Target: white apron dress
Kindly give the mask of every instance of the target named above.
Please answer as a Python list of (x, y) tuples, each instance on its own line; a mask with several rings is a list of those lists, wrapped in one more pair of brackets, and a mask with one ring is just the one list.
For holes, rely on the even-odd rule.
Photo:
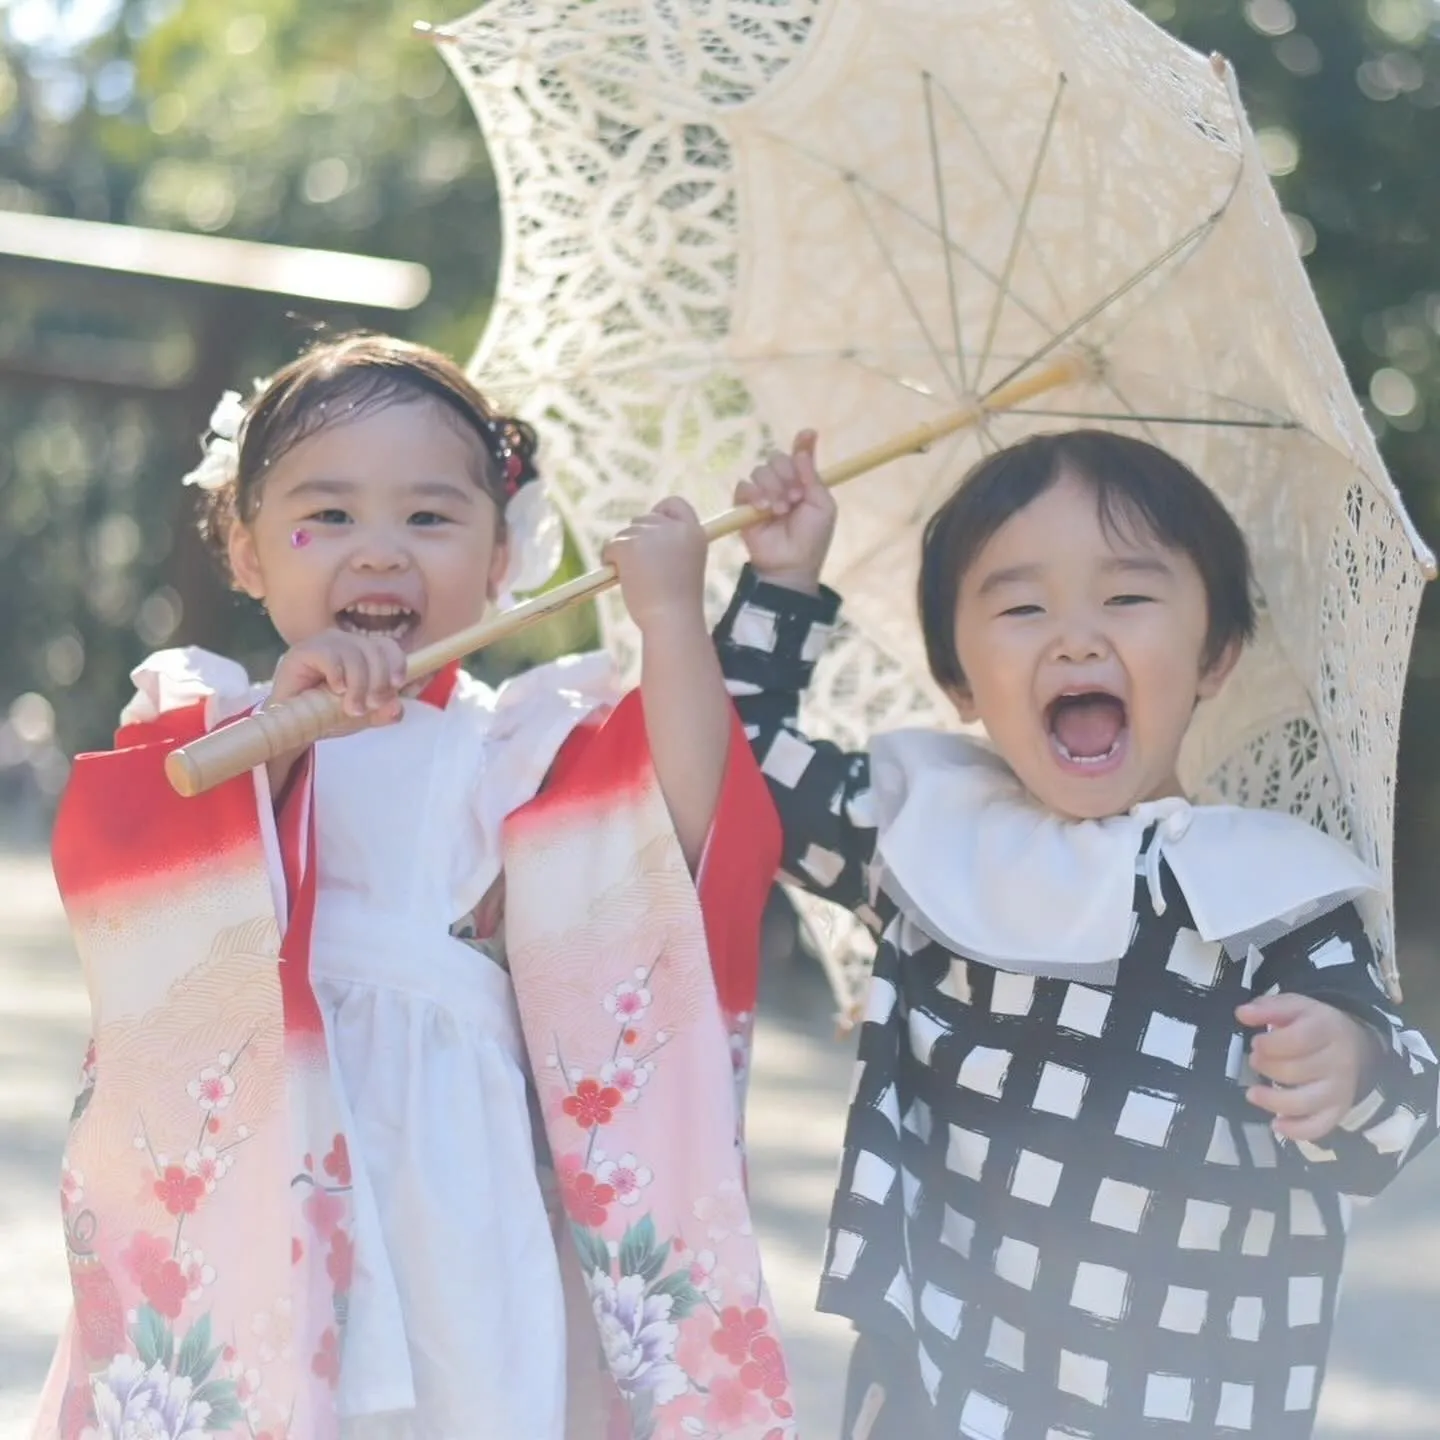
[(323, 742), (317, 747), (315, 785), (318, 883), (310, 965), (351, 1134), (356, 1213), (355, 1273), (338, 1401), (346, 1436), (413, 1436), (415, 1440), (468, 1440), (477, 1434), (563, 1440), (565, 1410), (564, 1310), (555, 1241), (537, 1177), (523, 1047), (510, 979), (500, 964), (449, 932), (474, 910), (501, 872), (501, 827), (508, 814), (533, 796), (571, 729), (599, 702), (606, 666), (597, 660), (534, 672), (496, 694), (462, 673), (445, 708), (412, 698), (399, 724)]

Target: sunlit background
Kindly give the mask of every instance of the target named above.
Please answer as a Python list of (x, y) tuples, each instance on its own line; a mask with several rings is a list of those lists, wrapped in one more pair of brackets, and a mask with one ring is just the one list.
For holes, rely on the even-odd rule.
[[(53, 1190), (71, 1066), (86, 1024), (81, 986), (38, 851), (74, 752), (106, 744), (134, 663), (157, 646), (200, 643), (266, 674), (276, 652), (262, 615), (220, 586), (193, 532), (191, 497), (179, 486), (217, 397), (279, 366), (320, 330), (384, 328), (468, 358), (483, 328), (498, 267), (497, 196), (484, 145), (458, 85), (411, 23), (453, 19), (458, 0), (215, 0), (0, 0), (0, 863), (0, 1336), (0, 1434), (19, 1434), (65, 1302)], [(1440, 2), (1417, 0), (1148, 0), (1147, 12), (1196, 47), (1229, 55), (1348, 371), (1422, 531), (1440, 543), (1440, 184)], [(764, 1046), (752, 1135), (761, 1232), (777, 1294), (784, 1289), (796, 1367), (818, 1436), (834, 1408), (844, 1328), (808, 1314), (837, 1142), (846, 1056), (828, 1040), (823, 985), (813, 986), (763, 1010)], [(1437, 1435), (1440, 1394), (1426, 1361), (1436, 1330), (1440, 1229), (1420, 1175), (1357, 1243), (1349, 1312), (1327, 1398), (1324, 1438)], [(1402, 966), (1418, 1020), (1440, 1032), (1440, 887), (1430, 876), (1440, 837), (1440, 609), (1429, 604), (1417, 643), (1403, 734), (1398, 879)], [(592, 619), (583, 613), (478, 662), (488, 679), (596, 639)], [(803, 960), (766, 983), (806, 984)], [(783, 913), (771, 950), (790, 948)]]
[[(272, 371), (317, 332), (366, 325), (425, 340), (465, 359), (483, 328), (498, 261), (496, 194), (481, 138), (467, 103), (431, 45), (410, 35), (411, 21), (436, 14), (411, 0), (240, 4), (25, 0), (0, 9), (0, 577), (0, 821), (12, 835), (42, 836), (70, 754), (105, 743), (131, 667), (150, 648), (192, 642), (235, 654), (262, 675), (273, 659), (272, 638), (253, 605), (222, 590), (192, 533), (191, 502), (178, 480), (198, 457), (198, 437), (220, 391)], [(545, 652), (594, 640), (584, 617), (482, 662), (498, 675)], [(407, 262), (403, 265), (341, 265), (334, 256), (228, 246), (212, 237)], [(47, 222), (47, 217), (143, 228), (138, 234)]]

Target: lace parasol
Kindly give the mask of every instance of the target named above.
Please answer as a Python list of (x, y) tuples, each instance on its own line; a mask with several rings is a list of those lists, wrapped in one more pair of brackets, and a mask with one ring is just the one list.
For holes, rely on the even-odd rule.
[[(476, 108), (502, 189), (505, 246), (495, 307), (473, 365), (484, 386), (538, 426), (563, 514), (589, 559), (636, 512), (673, 490), (714, 511), (765, 447), (805, 424), (821, 431), (822, 458), (844, 456), (1065, 359), (1075, 379), (847, 488), (828, 578), (845, 597), (848, 622), (821, 665), (805, 719), (812, 731), (855, 744), (880, 727), (952, 720), (928, 679), (911, 597), (924, 516), (979, 454), (1035, 430), (1095, 424), (1142, 435), (1174, 451), (1209, 481), (1245, 528), (1257, 558), (1262, 630), (1220, 700), (1201, 709), (1183, 755), (1183, 777), (1198, 796), (1289, 810), (1347, 840), (1388, 878), (1400, 697), (1420, 593), (1434, 563), (1403, 511), (1324, 324), (1226, 67), (1193, 53), (1120, 0), (495, 0), (435, 34)], [(864, 952), (839, 920), (811, 906), (847, 1004), (864, 978)], [(615, 596), (601, 606), (608, 641), (633, 662), (635, 637)], [(711, 577), (717, 599), (728, 590), (742, 557), (734, 544), (717, 547)], [(1393, 918), (1387, 905), (1368, 917), (1394, 983)]]

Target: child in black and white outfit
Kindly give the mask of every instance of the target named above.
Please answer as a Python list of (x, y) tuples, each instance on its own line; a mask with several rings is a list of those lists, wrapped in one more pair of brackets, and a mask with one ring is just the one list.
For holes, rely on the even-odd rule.
[(920, 730), (883, 736), (857, 755), (797, 734), (797, 706), (840, 600), (818, 584), (835, 510), (814, 469), (812, 434), (755, 472), (736, 495), (773, 516), (745, 536), (752, 560), (716, 636), (722, 664), (782, 817), (788, 878), (856, 912), (880, 934), (819, 1304), (850, 1318), (859, 1332), (848, 1387), (843, 1440), (1144, 1440), (1144, 1436), (1309, 1438), (1326, 1361), (1352, 1197), (1375, 1195), (1436, 1132), (1437, 1064), (1429, 1045), (1391, 1011), (1356, 902), (1379, 884), (1349, 849), (1289, 815), (1188, 802), (1177, 780), (1177, 756), (1196, 704), (1219, 691), (1254, 628), (1249, 555), (1241, 532), (1209, 489), (1180, 462), (1143, 441), (1095, 431), (1036, 437), (983, 460), (927, 525), (919, 602), (930, 669), (966, 722), (982, 721), (991, 743)]

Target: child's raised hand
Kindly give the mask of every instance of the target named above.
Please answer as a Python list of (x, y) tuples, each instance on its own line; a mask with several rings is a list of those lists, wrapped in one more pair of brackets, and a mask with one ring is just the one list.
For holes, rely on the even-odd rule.
[(704, 634), (703, 588), (707, 543), (703, 528), (693, 508), (683, 500), (673, 496), (661, 501), (651, 512), (636, 519), (606, 545), (601, 558), (617, 570), (627, 610), (645, 635), (657, 626), (679, 624)]
[(1277, 1117), (1272, 1125), (1277, 1134), (1292, 1140), (1317, 1141), (1332, 1131), (1357, 1102), (1360, 1082), (1368, 1062), (1378, 1051), (1380, 1039), (1358, 1020), (1319, 999), (1293, 993), (1277, 993), (1240, 1005), (1235, 1014), (1242, 1025), (1264, 1029), (1250, 1044), (1250, 1067), (1271, 1084), (1251, 1087), (1246, 1094), (1251, 1103)]
[(370, 637), (336, 629), (324, 632), (288, 650), (276, 668), (270, 701), (279, 704), (309, 690), (324, 687), (341, 697), (345, 715), (355, 722), (349, 730), (398, 722), (403, 711), (399, 691), (405, 680), (406, 658), (398, 643), (388, 637)]
[(818, 478), (815, 461), (816, 436), (812, 430), (798, 433), (789, 456), (777, 454), (753, 471), (750, 478), (736, 486), (735, 503), (753, 505), (768, 512), (771, 518), (746, 529), (742, 535), (753, 566), (763, 580), (811, 593), (818, 590), (820, 572), (834, 532), (837, 508), (832, 493)]

